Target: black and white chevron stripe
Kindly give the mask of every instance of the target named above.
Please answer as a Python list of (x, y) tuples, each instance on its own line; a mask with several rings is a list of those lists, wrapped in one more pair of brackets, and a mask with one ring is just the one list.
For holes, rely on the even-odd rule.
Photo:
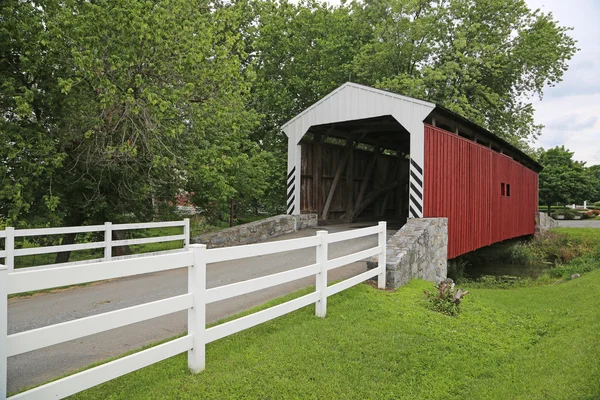
[(290, 215), (295, 211), (294, 201), (295, 199), (295, 173), (296, 167), (294, 166), (287, 176), (287, 214)]
[(410, 169), (409, 203), (409, 218), (423, 218), (423, 168), (411, 158)]

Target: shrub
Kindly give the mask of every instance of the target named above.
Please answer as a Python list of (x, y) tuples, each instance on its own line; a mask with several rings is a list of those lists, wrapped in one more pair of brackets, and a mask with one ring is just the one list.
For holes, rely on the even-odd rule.
[(562, 264), (548, 270), (547, 274), (553, 278), (560, 278), (569, 279), (572, 274), (581, 274), (589, 272), (596, 269), (600, 268), (600, 262), (595, 256), (590, 254), (590, 255), (583, 256), (573, 260), (566, 264)]
[(463, 297), (469, 293), (468, 291), (463, 292), (462, 289), (455, 290), (455, 285), (452, 279), (447, 279), (435, 286), (436, 290), (435, 292), (430, 292), (426, 290), (424, 292), (430, 303), (431, 308), (435, 311), (437, 311), (447, 315), (454, 316), (460, 314), (460, 305), (462, 297)]
[(531, 243), (531, 246), (540, 259), (544, 259), (554, 264), (563, 263), (567, 259), (569, 260), (579, 255), (579, 248), (572, 245), (567, 235), (560, 233), (550, 231), (536, 235)]
[(570, 220), (574, 218), (575, 214), (575, 212), (571, 210), (567, 209), (563, 209), (565, 210), (554, 210), (551, 215), (551, 217), (555, 218), (556, 216), (560, 215), (564, 216), (564, 219)]
[(462, 281), (465, 277), (465, 270), (469, 263), (468, 261), (458, 258), (448, 261), (447, 268), (447, 276), (457, 282)]
[(537, 258), (533, 250), (529, 244), (521, 242), (517, 242), (507, 246), (505, 253), (503, 254), (502, 261), (511, 264), (526, 264), (534, 262)]

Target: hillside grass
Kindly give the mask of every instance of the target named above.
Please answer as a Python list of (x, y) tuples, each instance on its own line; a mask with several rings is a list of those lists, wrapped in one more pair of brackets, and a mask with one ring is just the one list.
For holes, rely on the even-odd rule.
[[(380, 291), (364, 284), (330, 297), (327, 316), (324, 320), (314, 316), (314, 307), (309, 307), (208, 345), (206, 370), (197, 376), (187, 372), (186, 355), (180, 355), (73, 396), (77, 399), (281, 399), (466, 399), (600, 399), (600, 347), (598, 343), (600, 328), (600, 271), (594, 271), (578, 279), (554, 285), (501, 290), (493, 289), (473, 289), (464, 301), (462, 313), (457, 317), (449, 317), (429, 310), (423, 292), (431, 287), (431, 283), (416, 280), (396, 291)], [(303, 291), (266, 304), (272, 305), (304, 293)]]

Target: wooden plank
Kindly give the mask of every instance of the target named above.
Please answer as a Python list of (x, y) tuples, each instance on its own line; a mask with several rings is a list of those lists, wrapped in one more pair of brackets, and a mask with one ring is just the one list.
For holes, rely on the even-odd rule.
[[(368, 183), (374, 170), (375, 166), (377, 162), (377, 159), (380, 149), (376, 148), (373, 154), (373, 158), (371, 162), (368, 167), (363, 179), (360, 190), (355, 203), (356, 205), (360, 204), (368, 186)], [(350, 221), (354, 217), (355, 213), (354, 211), (351, 216)]]
[(31, 270), (23, 272), (17, 270), (8, 276), (8, 294), (66, 286), (109, 279), (186, 267), (193, 264), (193, 254), (189, 251), (171, 254), (97, 263), (84, 265), (52, 268), (37, 270)]
[(129, 239), (112, 241), (112, 246), (120, 246), (141, 244), (145, 244), (152, 243), (173, 241), (180, 240), (186, 240), (187, 238), (185, 234), (176, 235), (157, 237), (140, 238), (134, 239)]
[(332, 185), (328, 194), (327, 199), (324, 206), (321, 217), (322, 220), (327, 220), (329, 214), (329, 210), (332, 202), (335, 191), (339, 182), (347, 160), (349, 155), (352, 150), (352, 141), (348, 140), (341, 160), (339, 162)]
[(95, 232), (104, 231), (104, 225), (94, 225), (92, 226), (68, 227), (49, 228), (31, 229), (25, 229), (15, 230), (14, 236), (17, 237), (36, 236), (53, 235), (71, 233), (78, 233)]
[(157, 228), (166, 227), (174, 227), (179, 226), (184, 227), (185, 223), (184, 219), (179, 221), (154, 222), (144, 223), (120, 224), (112, 224), (113, 230), (120, 230), (141, 229)]
[(79, 244), (63, 245), (40, 247), (34, 248), (14, 249), (14, 256), (34, 255), (52, 253), (67, 251), (75, 251), (88, 249), (103, 248), (105, 247), (105, 242), (103, 241), (101, 242), (83, 243)]
[(131, 355), (76, 374), (10, 397), (9, 400), (61, 399), (134, 371), (171, 357), (189, 350), (192, 348), (192, 336), (188, 335)]
[(316, 302), (319, 298), (319, 292), (314, 292), (301, 297), (270, 308), (208, 329), (206, 331), (206, 344), (222, 338), (252, 327), (281, 316)]
[(323, 173), (323, 158), (322, 160), (323, 147), (321, 141), (322, 137), (323, 136), (319, 135), (319, 139), (313, 146), (314, 149), (313, 154), (314, 165), (313, 170), (313, 184), (312, 188), (313, 192), (313, 210), (320, 210), (322, 205), (322, 187), (321, 176)]
[(332, 243), (359, 238), (372, 235), (379, 234), (380, 230), (379, 226), (376, 225), (374, 226), (335, 233), (328, 234), (328, 242)]
[(114, 311), (78, 319), (10, 335), (7, 338), (9, 357), (72, 340), (154, 318), (190, 308), (192, 304), (192, 294), (190, 293)]
[(345, 191), (344, 202), (345, 200), (344, 209), (345, 210), (344, 219), (348, 222), (350, 222), (349, 218), (353, 209), (354, 205), (354, 155), (355, 151), (354, 150), (355, 146), (358, 142), (354, 143), (349, 156), (346, 169), (345, 184)]
[(328, 261), (328, 271), (351, 263), (356, 262), (375, 255), (379, 254), (382, 250), (380, 246), (370, 248), (362, 251), (333, 259)]
[(374, 268), (348, 279), (328, 287), (327, 291), (327, 295), (331, 296), (367, 280), (373, 277), (378, 275), (380, 272), (380, 268)]
[(207, 258), (206, 263), (213, 263), (265, 255), (288, 251), (297, 250), (310, 247), (314, 247), (320, 243), (320, 239), (315, 236), (309, 237), (264, 243), (235, 246), (231, 247), (210, 249), (206, 252)]
[(265, 276), (249, 280), (221, 286), (206, 290), (206, 304), (208, 304), (260, 290), (289, 282), (310, 276), (314, 276), (318, 271), (318, 265), (314, 264), (308, 266)]
[(374, 191), (368, 196), (367, 196), (363, 202), (357, 205), (353, 213), (352, 220), (353, 221), (372, 203), (380, 196), (390, 191), (395, 189), (400, 186), (401, 182), (397, 181), (384, 187), (378, 189)]

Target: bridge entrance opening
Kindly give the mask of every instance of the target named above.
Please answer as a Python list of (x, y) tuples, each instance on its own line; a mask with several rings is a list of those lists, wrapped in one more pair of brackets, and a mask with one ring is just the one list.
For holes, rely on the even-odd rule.
[(410, 133), (395, 119), (389, 115), (373, 118), (347, 121), (311, 126), (300, 142), (301, 148), (301, 168), (300, 207), (302, 213), (316, 213), (321, 224), (365, 222), (385, 220), (399, 228), (406, 223), (409, 211), (409, 197)]

